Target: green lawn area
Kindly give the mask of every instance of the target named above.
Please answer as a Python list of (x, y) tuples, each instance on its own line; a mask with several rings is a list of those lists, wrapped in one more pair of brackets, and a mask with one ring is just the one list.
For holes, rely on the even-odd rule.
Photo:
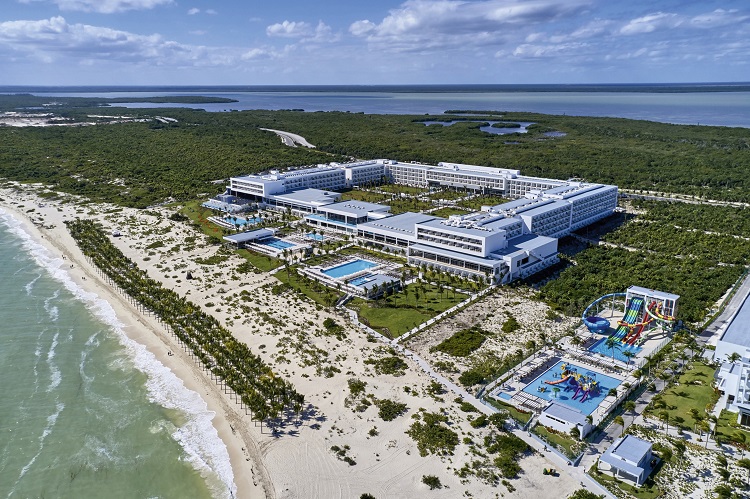
[(654, 482), (654, 478), (660, 471), (663, 465), (663, 461), (660, 461), (643, 486), (638, 488), (620, 481), (615, 481), (614, 477), (605, 473), (597, 471), (594, 464), (589, 474), (606, 488), (610, 490), (614, 488), (618, 488), (622, 491), (637, 499), (654, 499), (663, 495), (663, 493)]
[(445, 207), (434, 211), (429, 214), (439, 217), (446, 218), (452, 215), (464, 215), (470, 213), (470, 210), (458, 208), (450, 207)]
[[(746, 445), (750, 445), (750, 432), (737, 424), (737, 414), (726, 410), (722, 410), (716, 430), (716, 435), (721, 437), (723, 442), (730, 443), (738, 443)], [(741, 437), (738, 437), (738, 434), (744, 434), (745, 439), (743, 442)]]
[(282, 270), (273, 275), (278, 280), (323, 306), (332, 306), (343, 294), (333, 289), (328, 288), (316, 281), (306, 279), (302, 277), (294, 271), (294, 267), (292, 266), (288, 275), (286, 270)]
[(388, 192), (392, 193), (397, 194), (403, 193), (411, 196), (418, 195), (426, 192), (426, 190), (418, 187), (409, 186), (392, 184), (388, 184), (375, 187), (384, 192)]
[(547, 430), (547, 428), (540, 424), (536, 424), (532, 431), (537, 435), (549, 443), (557, 447), (559, 451), (561, 448), (564, 454), (571, 459), (577, 456), (578, 452), (574, 448), (578, 442), (569, 436), (558, 433), (552, 433)]
[(434, 207), (431, 202), (424, 201), (414, 197), (412, 198), (401, 198), (387, 201), (385, 204), (391, 205), (391, 213), (396, 214), (407, 212), (420, 212)]
[(193, 222), (199, 225), (202, 231), (209, 236), (214, 236), (220, 239), (224, 236), (224, 232), (222, 228), (207, 220), (208, 217), (216, 214), (213, 211), (200, 205), (204, 201), (196, 200), (185, 204), (185, 205), (181, 211), (181, 213), (189, 218)]
[(487, 205), (491, 206), (504, 203), (510, 200), (499, 196), (487, 195), (481, 195), (476, 197), (469, 200), (463, 200), (458, 202), (458, 205), (464, 207), (468, 208), (472, 210), (480, 210), (482, 206)]
[(449, 292), (444, 290), (441, 297), (437, 291), (437, 287), (423, 284), (423, 291), (419, 290), (419, 284), (411, 284), (406, 287), (407, 292), (402, 291), (390, 296), (386, 299), (375, 300), (353, 299), (348, 306), (357, 311), (361, 321), (368, 323), (370, 327), (382, 333), (390, 332), (392, 337), (399, 336), (467, 298), (466, 294)]
[(527, 412), (522, 412), (513, 406), (502, 402), (492, 398), (486, 398), (485, 401), (496, 408), (503, 411), (507, 411), (511, 416), (515, 420), (524, 426), (531, 418), (533, 413)]
[[(679, 378), (677, 383), (666, 390), (661, 395), (661, 399), (664, 403), (665, 407), (659, 407), (657, 402), (653, 403), (651, 409), (646, 413), (653, 418), (658, 418), (660, 412), (666, 410), (670, 416), (670, 426), (679, 426), (687, 430), (692, 430), (694, 423), (690, 410), (695, 408), (701, 416), (705, 417), (706, 406), (716, 402), (717, 396), (711, 386), (714, 374), (714, 369), (700, 362), (694, 362), (691, 369), (687, 370)], [(697, 382), (701, 384), (693, 384)]]
[(466, 196), (471, 194), (467, 192), (448, 190), (443, 190), (445, 191), (434, 192), (429, 195), (429, 199), (434, 200), (444, 199), (445, 200), (452, 200), (459, 199)]
[(242, 249), (237, 251), (240, 256), (244, 258), (252, 265), (261, 271), (268, 272), (284, 264), (283, 261), (270, 256)]

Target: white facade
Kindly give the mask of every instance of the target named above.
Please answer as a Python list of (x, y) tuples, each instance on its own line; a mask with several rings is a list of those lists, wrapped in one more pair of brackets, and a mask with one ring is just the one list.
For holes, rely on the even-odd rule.
[(733, 363), (729, 362), (724, 362), (716, 375), (716, 386), (721, 396), (717, 404), (720, 407), (739, 414), (736, 422), (745, 426), (750, 426), (750, 358), (745, 357)]

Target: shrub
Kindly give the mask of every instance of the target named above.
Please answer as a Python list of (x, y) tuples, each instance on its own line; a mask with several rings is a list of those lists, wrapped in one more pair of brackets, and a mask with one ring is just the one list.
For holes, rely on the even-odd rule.
[(466, 387), (470, 387), (478, 384), (482, 384), (485, 380), (483, 376), (477, 371), (473, 369), (469, 369), (463, 373), (459, 377), (459, 382)]
[(511, 333), (515, 331), (520, 328), (520, 324), (517, 321), (513, 316), (509, 316), (507, 320), (504, 323), (502, 327), (502, 331), (507, 334)]
[(429, 486), (430, 490), (441, 489), (442, 485), (439, 477), (432, 475), (425, 475), (421, 478), (423, 483)]
[(408, 366), (399, 356), (390, 356), (378, 359), (370, 358), (364, 361), (365, 364), (373, 365), (374, 368), (377, 374), (388, 374), (396, 376), (401, 376), (405, 374), (404, 371)]
[(453, 455), (456, 446), (459, 442), (458, 434), (444, 424), (449, 420), (444, 415), (437, 413), (424, 413), (422, 416), (422, 421), (415, 421), (406, 433), (416, 442), (421, 456), (424, 457), (430, 454), (435, 454), (440, 456)]
[(482, 346), (486, 339), (487, 332), (476, 326), (459, 331), (430, 349), (431, 352), (438, 351), (454, 356), (461, 357), (466, 357)]
[(407, 411), (407, 404), (397, 402), (387, 399), (379, 399), (375, 401), (375, 403), (379, 410), (379, 417), (385, 421), (392, 421)]
[(483, 415), (481, 415), (470, 422), (470, 425), (474, 428), (482, 428), (487, 426), (489, 422), (487, 416)]
[(478, 410), (474, 405), (467, 401), (461, 401), (460, 405), (459, 407), (462, 412), (478, 412)]

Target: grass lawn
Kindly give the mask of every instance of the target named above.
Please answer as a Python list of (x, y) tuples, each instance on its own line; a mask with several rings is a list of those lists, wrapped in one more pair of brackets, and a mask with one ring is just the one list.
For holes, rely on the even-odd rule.
[(390, 197), (383, 194), (365, 191), (357, 190), (350, 190), (352, 191), (343, 192), (341, 196), (341, 201), (351, 200), (355, 200), (376, 203), (383, 203), (388, 204), (387, 201)]
[(294, 271), (294, 267), (291, 267), (289, 276), (285, 270), (278, 271), (274, 276), (278, 280), (311, 299), (317, 303), (326, 307), (331, 306), (342, 296), (342, 293), (324, 286), (316, 281), (311, 281), (303, 278)]
[(476, 197), (469, 200), (463, 200), (458, 202), (458, 205), (464, 207), (468, 208), (472, 210), (480, 210), (482, 206), (487, 205), (491, 206), (504, 203), (510, 200), (499, 196), (487, 195), (481, 195)]
[[(750, 445), (750, 432), (737, 424), (737, 414), (726, 410), (722, 410), (716, 430), (716, 435), (721, 437), (723, 442), (730, 443), (738, 443), (746, 445)], [(738, 437), (738, 434), (744, 434), (745, 440), (743, 441), (741, 437)]]
[(466, 192), (447, 190), (444, 191), (434, 192), (429, 195), (429, 199), (434, 200), (444, 199), (445, 200), (453, 200), (463, 198), (471, 193)]
[(558, 433), (552, 433), (547, 430), (547, 428), (540, 424), (536, 424), (532, 431), (544, 440), (553, 445), (559, 450), (562, 449), (563, 454), (572, 459), (572, 458), (576, 457), (577, 453), (574, 448), (578, 442), (569, 436)]
[(426, 190), (422, 188), (410, 186), (391, 184), (387, 184), (376, 187), (378, 189), (384, 192), (388, 192), (396, 194), (400, 194), (403, 193), (412, 196), (421, 194), (426, 192)]
[(396, 214), (407, 212), (419, 212), (430, 209), (434, 207), (431, 202), (424, 201), (415, 197), (416, 198), (401, 198), (388, 201), (385, 204), (391, 205), (391, 213)]
[(360, 319), (368, 323), (370, 327), (382, 333), (389, 332), (394, 337), (399, 336), (456, 304), (464, 300), (467, 296), (461, 293), (456, 293), (443, 291), (441, 298), (435, 286), (423, 285), (424, 292), (420, 291), (417, 298), (417, 293), (419, 288), (416, 283), (406, 286), (407, 292), (402, 291), (379, 301), (356, 298), (350, 302), (349, 307), (358, 311)]
[[(705, 416), (706, 405), (716, 403), (717, 397), (711, 385), (714, 374), (714, 369), (700, 362), (694, 362), (691, 369), (680, 376), (677, 383), (663, 392), (661, 398), (667, 407), (660, 408), (654, 403), (652, 409), (647, 412), (650, 418), (658, 418), (660, 412), (666, 410), (670, 416), (670, 426), (679, 426), (687, 430), (692, 430), (694, 421), (690, 413), (691, 409), (696, 409), (700, 415)], [(693, 384), (698, 381), (701, 384)]]
[(279, 267), (279, 266), (283, 265), (283, 261), (270, 256), (243, 249), (236, 251), (239, 255), (247, 260), (253, 266), (262, 271), (267, 272)]
[(457, 208), (451, 207), (445, 207), (434, 211), (430, 214), (438, 217), (447, 218), (452, 215), (464, 215), (470, 213), (470, 211), (466, 209)]
[(524, 426), (531, 418), (533, 413), (527, 412), (522, 412), (513, 406), (502, 402), (492, 398), (486, 398), (485, 401), (496, 408), (500, 410), (507, 411), (511, 416), (515, 420)]
[(592, 477), (606, 488), (610, 490), (617, 488), (633, 497), (640, 499), (654, 499), (663, 495), (662, 490), (654, 483), (654, 477), (657, 476), (663, 465), (663, 461), (660, 461), (643, 486), (639, 488), (633, 486), (625, 483), (605, 473), (596, 471), (595, 464), (588, 474)]
[(214, 236), (220, 239), (224, 236), (223, 228), (207, 220), (208, 217), (216, 215), (213, 211), (207, 208), (201, 206), (202, 201), (196, 200), (185, 204), (184, 208), (180, 212), (189, 218), (193, 222), (199, 225), (202, 231), (209, 236)]

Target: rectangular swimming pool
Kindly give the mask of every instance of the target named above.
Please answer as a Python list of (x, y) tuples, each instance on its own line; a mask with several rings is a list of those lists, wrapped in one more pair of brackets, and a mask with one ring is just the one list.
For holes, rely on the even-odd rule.
[(619, 341), (616, 343), (614, 350), (606, 346), (607, 338), (602, 338), (589, 348), (588, 350), (594, 353), (599, 353), (607, 358), (611, 359), (614, 353), (614, 358), (622, 362), (628, 364), (629, 359), (623, 352), (631, 352), (633, 356), (642, 350), (642, 348), (634, 345), (626, 345)]
[(367, 274), (360, 276), (349, 281), (348, 280), (348, 284), (355, 286), (360, 286), (369, 282), (373, 279), (374, 275), (370, 273), (367, 273)]
[(357, 259), (322, 271), (323, 274), (333, 278), (339, 278), (372, 268), (379, 265), (373, 262), (361, 259)]
[[(558, 402), (580, 411), (586, 415), (590, 415), (607, 395), (610, 389), (618, 387), (622, 382), (617, 379), (603, 374), (568, 362), (566, 368), (573, 373), (566, 381), (561, 381), (562, 371), (561, 367), (565, 362), (559, 361), (543, 373), (523, 389), (522, 391), (547, 400)], [(576, 379), (581, 380), (587, 377), (589, 381), (596, 381), (598, 390), (591, 390), (585, 400), (581, 390), (574, 400), (578, 386)], [(558, 393), (552, 388), (559, 388)], [(556, 383), (551, 386), (548, 382)]]
[(295, 246), (295, 244), (287, 242), (277, 238), (271, 238), (259, 242), (259, 244), (265, 245), (279, 250), (287, 249)]

